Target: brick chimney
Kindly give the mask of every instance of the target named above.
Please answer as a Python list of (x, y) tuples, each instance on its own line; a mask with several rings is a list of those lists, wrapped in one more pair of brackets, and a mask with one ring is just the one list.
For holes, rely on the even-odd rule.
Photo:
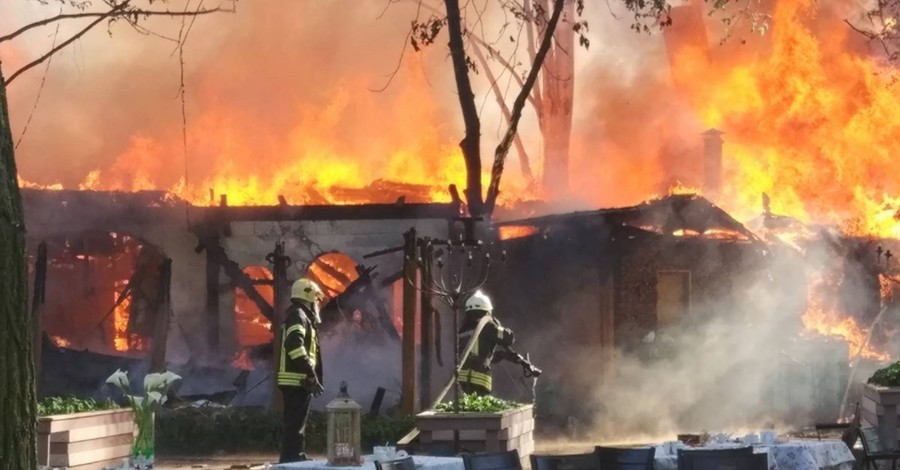
[(703, 193), (714, 196), (718, 194), (722, 183), (722, 166), (723, 132), (715, 129), (710, 129), (703, 133), (704, 147), (704, 176)]

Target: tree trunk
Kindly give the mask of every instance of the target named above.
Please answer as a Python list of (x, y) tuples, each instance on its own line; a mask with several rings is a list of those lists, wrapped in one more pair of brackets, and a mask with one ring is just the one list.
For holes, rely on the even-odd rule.
[(4, 78), (0, 71), (0, 470), (32, 470), (37, 468), (36, 443), (36, 403), (34, 373), (32, 358), (32, 320), (27, 310), (26, 256), (24, 238), (24, 218), (13, 151), (12, 135), (9, 122)]
[(481, 183), (480, 126), (480, 122), (469, 76), (463, 40), (462, 22), (459, 4), (459, 0), (445, 0), (448, 24), (449, 48), (453, 64), (459, 99), (465, 125), (465, 135), (460, 145), (466, 165), (467, 177), (467, 187), (465, 191), (470, 216), (478, 217), (483, 214), (483, 199)]
[(568, 192), (569, 157), (573, 112), (574, 86), (574, 61), (575, 43), (574, 39), (575, 5), (574, 0), (566, 0), (563, 15), (554, 33), (554, 46), (545, 61), (542, 76), (543, 87), (541, 122), (544, 160), (543, 169), (543, 187), (546, 194), (552, 196), (559, 196)]

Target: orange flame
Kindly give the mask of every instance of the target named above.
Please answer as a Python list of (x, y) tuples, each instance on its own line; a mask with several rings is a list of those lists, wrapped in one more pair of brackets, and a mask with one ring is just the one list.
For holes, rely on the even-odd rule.
[(244, 349), (239, 352), (235, 354), (231, 364), (233, 367), (245, 370), (254, 370), (255, 368), (250, 358), (249, 351)]
[(538, 231), (537, 227), (532, 226), (514, 225), (507, 226), (501, 226), (498, 230), (498, 235), (501, 240), (507, 240), (526, 237), (536, 234)]
[(58, 347), (65, 348), (71, 346), (71, 341), (66, 338), (59, 336), (54, 335), (50, 337), (51, 341)]
[(890, 354), (875, 349), (868, 341), (868, 332), (862, 329), (857, 323), (854, 317), (848, 316), (835, 306), (826, 301), (829, 297), (826, 292), (834, 292), (835, 286), (833, 281), (823, 276), (812, 276), (808, 293), (808, 307), (802, 317), (802, 321), (807, 331), (825, 336), (835, 336), (840, 337), (847, 341), (850, 347), (850, 358), (854, 359), (858, 355), (864, 358), (882, 361), (890, 360)]
[[(229, 205), (277, 205), (281, 195), (291, 204), (335, 204), (394, 203), (402, 195), (409, 202), (451, 202), (449, 183), (465, 188), (466, 171), (455, 131), (444, 124), (443, 109), (435, 99), (418, 56), (406, 61), (404, 77), (391, 88), (398, 96), (371, 93), (364, 77), (348, 77), (338, 83), (323, 84), (321, 91), (284, 105), (289, 120), (278, 133), (266, 127), (276, 123), (264, 123), (254, 132), (254, 124), (241, 119), (226, 103), (208, 103), (192, 121), (187, 143), (189, 155), (186, 164), (171, 165), (172, 155), (183, 155), (182, 137), (132, 135), (129, 146), (108, 165), (91, 171), (76, 187), (83, 190), (165, 190), (197, 205), (217, 204), (219, 194), (226, 194)], [(521, 196), (524, 192), (512, 178), (506, 178), (498, 204)], [(490, 167), (485, 167), (482, 179), (486, 188), (490, 175)], [(19, 178), (22, 187), (42, 187), (37, 185)], [(51, 185), (44, 189), (62, 189), (62, 185)]]
[[(120, 304), (115, 307), (114, 312), (114, 347), (116, 351), (128, 351), (130, 347), (128, 328), (130, 313), (129, 309), (131, 302), (130, 296), (124, 299)], [(128, 286), (128, 280), (115, 281), (115, 289), (113, 301), (117, 301), (122, 292)]]
[[(761, 194), (769, 193), (773, 212), (797, 217), (801, 221), (841, 225), (850, 233), (899, 238), (900, 181), (889, 171), (900, 148), (895, 131), (900, 125), (900, 86), (883, 75), (888, 70), (872, 59), (851, 51), (852, 41), (861, 39), (830, 12), (818, 8), (813, 0), (787, 0), (774, 2), (771, 30), (764, 39), (772, 42), (767, 56), (733, 65), (733, 58), (720, 57), (711, 63), (690, 47), (676, 53), (674, 75), (691, 85), (686, 91), (704, 126), (725, 132), (723, 165), (726, 181), (719, 198), (722, 205), (745, 221), (758, 214)], [(833, 27), (820, 28), (825, 32), (817, 37), (812, 25), (833, 20)]]

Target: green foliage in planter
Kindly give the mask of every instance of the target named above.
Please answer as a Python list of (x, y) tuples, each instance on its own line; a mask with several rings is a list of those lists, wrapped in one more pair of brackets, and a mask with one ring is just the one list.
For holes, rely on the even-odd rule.
[[(198, 408), (186, 407), (172, 410), (165, 410), (158, 414), (156, 420), (156, 452), (161, 455), (177, 455), (181, 456), (208, 455), (220, 452), (230, 453), (247, 452), (279, 452), (282, 434), (282, 416), (268, 409), (245, 407), (221, 408)], [(361, 443), (365, 451), (371, 451), (372, 446), (397, 441), (414, 427), (414, 421), (411, 417), (395, 418), (363, 416), (361, 424)], [(311, 412), (306, 426), (306, 452), (311, 453), (326, 453), (327, 414), (319, 412)]]
[(868, 383), (873, 385), (889, 387), (900, 387), (900, 360), (888, 366), (878, 370), (868, 379)]
[[(506, 411), (521, 407), (523, 404), (497, 398), (489, 395), (481, 396), (474, 394), (466, 394), (461, 397), (459, 412), (493, 413)], [(455, 402), (451, 401), (452, 402), (442, 403), (435, 407), (435, 412), (444, 412), (451, 413), (455, 411)]]
[(121, 408), (118, 404), (109, 399), (99, 402), (92, 399), (81, 399), (73, 397), (49, 397), (38, 401), (38, 416), (42, 417), (45, 416), (69, 414), (75, 413), (106, 410)]

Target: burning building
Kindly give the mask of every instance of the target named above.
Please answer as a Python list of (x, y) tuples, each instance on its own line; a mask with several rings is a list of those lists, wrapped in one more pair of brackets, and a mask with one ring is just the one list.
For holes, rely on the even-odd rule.
[[(401, 282), (402, 253), (384, 254), (367, 266), (366, 255), (402, 244), (404, 230), (414, 228), (426, 237), (453, 237), (460, 208), (454, 204), (388, 204), (308, 206), (229, 206), (197, 207), (163, 192), (44, 191), (24, 189), (23, 197), (29, 230), (27, 239), (32, 265), (43, 269), (44, 300), (37, 305), (48, 347), (43, 354), (42, 394), (67, 393), (92, 394), (98, 389), (113, 365), (126, 363), (144, 368), (154, 355), (184, 373), (186, 395), (208, 395), (234, 389), (231, 382), (241, 370), (250, 371), (250, 385), (264, 381), (271, 372), (272, 323), (276, 321), (278, 266), (284, 268), (282, 283), (307, 275), (322, 285), (331, 301), (324, 315), (326, 333), (322, 343), (331, 369), (326, 386), (353, 376), (362, 400), (379, 385), (392, 390), (399, 378), (399, 368), (391, 373), (393, 354), (399, 354), (399, 296), (394, 294)], [(244, 402), (266, 403), (270, 383)], [(382, 361), (376, 378), (360, 363)], [(45, 251), (46, 267), (39, 266), (39, 252)], [(84, 353), (90, 353), (80, 366), (71, 366)], [(214, 377), (198, 371), (220, 370)], [(342, 335), (328, 334), (340, 326)], [(168, 259), (170, 273), (163, 269)]]
[[(617, 430), (605, 438), (622, 438), (622, 433), (724, 428), (769, 422), (805, 422), (835, 419), (849, 379), (851, 351), (846, 337), (817, 336), (808, 339), (803, 313), (808, 310), (808, 267), (802, 253), (764, 240), (706, 199), (693, 195), (672, 195), (632, 207), (554, 215), (497, 223), (498, 234), (510, 260), (496, 269), (491, 287), (501, 318), (520, 334), (521, 349), (533, 352), (532, 360), (548, 369), (539, 390), (566, 399), (547, 400), (542, 411), (549, 420), (563, 424), (586, 413), (593, 429)], [(517, 380), (499, 381), (504, 392), (521, 395), (525, 390)], [(645, 403), (654, 411), (644, 414), (637, 403)]]

